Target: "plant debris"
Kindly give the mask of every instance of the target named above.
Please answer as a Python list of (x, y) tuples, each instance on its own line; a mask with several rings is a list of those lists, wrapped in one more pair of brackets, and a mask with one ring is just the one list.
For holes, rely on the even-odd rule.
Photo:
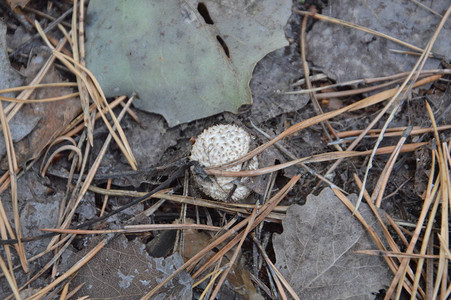
[[(307, 38), (307, 59), (327, 73), (329, 77), (339, 82), (343, 82), (363, 78), (369, 78), (386, 76), (411, 70), (417, 60), (418, 54), (418, 48), (414, 51), (417, 55), (412, 56), (394, 52), (390, 50), (412, 50), (381, 37), (352, 28), (319, 20), (314, 25)], [(415, 46), (424, 48), (427, 41), (424, 37), (432, 34), (442, 18), (418, 6), (412, 1), (367, 1), (363, 0), (347, 1), (338, 1), (330, 1), (330, 5), (323, 10), (324, 14), (340, 20), (347, 21), (374, 30)], [(450, 26), (445, 26), (441, 31), (440, 36), (434, 46), (433, 51), (439, 55), (436, 59), (429, 59), (424, 69), (437, 69), (443, 57), (451, 57), (451, 49), (448, 38), (451, 34)], [(430, 3), (432, 10), (442, 15), (448, 7), (448, 3), (441, 1), (435, 1)]]
[(105, 6), (103, 1), (90, 1), (88, 12), (89, 25), (87, 29), (87, 65), (96, 76), (107, 96), (130, 94), (135, 91), (139, 96), (134, 105), (145, 111), (162, 114), (171, 126), (227, 111), (236, 112), (241, 105), (251, 103), (252, 99), (248, 85), (255, 65), (264, 55), (288, 44), (283, 33), (283, 27), (291, 13), (290, 9), (291, 1), (261, 1), (250, 4), (240, 1), (212, 1), (204, 2), (195, 0), (185, 1), (171, 0), (169, 1), (149, 3), (148, 1), (118, 2)]
[[(0, 91), (0, 152), (3, 156), (0, 193), (0, 297), (36, 299), (163, 299), (168, 298), (201, 299), (449, 299), (449, 212), (451, 128), (449, 21), (451, 6), (446, 10), (444, 2), (397, 1), (366, 3), (362, 1), (281, 1), (189, 0), (113, 2), (110, 6), (96, 0), (50, 1), (0, 3), (6, 27), (0, 22), (0, 46), (6, 56), (0, 56), (0, 88), (11, 87)], [(211, 151), (230, 135), (221, 135), (213, 145), (204, 145), (204, 159), (190, 160), (190, 152), (204, 128), (239, 125), (248, 134), (249, 149), (224, 163), (214, 161)], [(217, 201), (218, 196), (201, 194), (193, 175), (243, 182), (252, 192), (241, 201)], [(120, 50), (119, 61), (106, 56), (98, 71), (93, 66), (94, 25), (103, 22), (108, 29), (100, 36), (107, 45), (100, 52)], [(105, 97), (103, 74), (125, 65), (130, 72), (112, 81), (108, 92), (117, 93), (118, 97)], [(153, 113), (134, 109), (149, 100)], [(196, 104), (190, 102), (204, 95), (211, 97)], [(153, 77), (140, 71), (144, 64)], [(256, 169), (247, 167), (258, 158)], [(353, 26), (344, 20), (369, 27)], [(160, 104), (167, 112), (157, 111)]]
[[(390, 283), (392, 276), (383, 259), (375, 256), (355, 255), (355, 251), (365, 249), (374, 249), (375, 245), (364, 228), (340, 200), (336, 197), (331, 189), (326, 188), (318, 196), (308, 195), (305, 206), (293, 205), (288, 208), (286, 217), (283, 222), (284, 233), (274, 236), (273, 240), (276, 257), (276, 266), (290, 283), (301, 299), (374, 299), (374, 294), (387, 287)], [(359, 211), (371, 226), (378, 227), (375, 218), (366, 204), (362, 204)], [(356, 200), (355, 194), (351, 199)]]
[[(76, 277), (71, 284), (75, 286), (84, 283), (83, 287), (78, 291), (77, 296), (89, 295), (93, 299), (140, 299), (142, 295), (182, 265), (183, 260), (178, 253), (164, 258), (154, 258), (149, 256), (145, 250), (145, 245), (135, 239), (131, 241), (121, 235), (108, 244), (97, 256), (90, 261), (81, 269)], [(192, 280), (187, 273), (183, 272), (164, 286), (155, 297), (155, 299), (192, 299)], [(68, 266), (72, 265), (85, 254), (88, 252), (91, 247), (99, 242), (98, 238), (91, 240), (84, 249), (73, 256), (70, 260)]]

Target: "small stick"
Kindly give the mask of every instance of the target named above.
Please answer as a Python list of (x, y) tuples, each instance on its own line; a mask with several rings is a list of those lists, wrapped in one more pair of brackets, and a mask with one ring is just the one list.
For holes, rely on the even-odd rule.
[[(49, 22), (48, 26), (43, 30), (45, 34), (52, 30), (68, 16), (73, 11), (73, 7), (71, 7), (59, 17), (50, 23)], [(37, 33), (20, 45), (12, 52), (9, 55), (10, 58), (14, 57), (19, 50), (24, 47), (30, 44), (35, 38), (39, 38), (41, 34)]]

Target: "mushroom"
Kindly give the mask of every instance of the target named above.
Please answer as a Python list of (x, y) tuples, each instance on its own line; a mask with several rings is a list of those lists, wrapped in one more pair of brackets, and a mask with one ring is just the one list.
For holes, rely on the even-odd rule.
[[(204, 167), (212, 167), (219, 166), (234, 160), (249, 152), (251, 137), (243, 128), (233, 125), (216, 125), (204, 130), (196, 139), (191, 151), (190, 159), (197, 162)], [(237, 202), (246, 198), (249, 194), (251, 190), (244, 184), (249, 178), (224, 177), (220, 176), (211, 176), (203, 178), (195, 172), (193, 167), (192, 171), (194, 179), (204, 193), (216, 200), (227, 201), (230, 193), (236, 184), (236, 189), (230, 197), (231, 200)], [(258, 168), (258, 159), (255, 157), (247, 163), (245, 170), (254, 170)], [(240, 164), (224, 169), (228, 171), (241, 171), (243, 166)]]

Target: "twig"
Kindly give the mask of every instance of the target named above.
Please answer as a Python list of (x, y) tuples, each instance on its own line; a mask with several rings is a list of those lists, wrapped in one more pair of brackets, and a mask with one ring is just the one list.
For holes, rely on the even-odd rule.
[[(45, 34), (52, 30), (69, 15), (73, 11), (73, 7), (71, 7), (59, 17), (50, 23), (49, 22), (48, 26), (43, 30)], [(29, 45), (35, 38), (39, 38), (41, 34), (37, 33), (20, 45), (12, 52), (9, 55), (10, 58), (14, 57), (18, 51), (24, 47)]]

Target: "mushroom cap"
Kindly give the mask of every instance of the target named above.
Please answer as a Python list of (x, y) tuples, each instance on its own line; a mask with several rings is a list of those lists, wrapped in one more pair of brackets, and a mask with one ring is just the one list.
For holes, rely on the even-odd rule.
[[(204, 130), (197, 138), (192, 148), (190, 159), (199, 162), (202, 166), (209, 167), (219, 166), (234, 160), (249, 152), (251, 137), (243, 128), (233, 125), (216, 125)], [(239, 201), (247, 197), (251, 190), (243, 184), (248, 179), (246, 178), (211, 176), (205, 179), (201, 177), (193, 172), (194, 178), (204, 193), (216, 200), (226, 201), (229, 193), (236, 183), (236, 189), (231, 197), (232, 201)], [(258, 160), (254, 157), (247, 165), (246, 170), (254, 170), (258, 168)], [(242, 170), (242, 163), (225, 169), (228, 171), (238, 171)]]

